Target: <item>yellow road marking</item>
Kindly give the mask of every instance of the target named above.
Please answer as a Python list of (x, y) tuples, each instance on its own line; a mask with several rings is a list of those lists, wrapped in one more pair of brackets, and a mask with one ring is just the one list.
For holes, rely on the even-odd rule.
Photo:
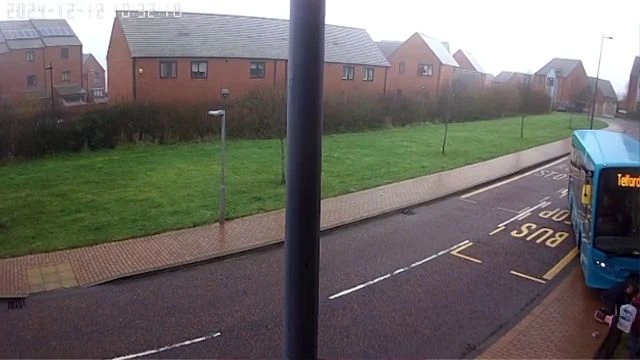
[(489, 233), (489, 235), (493, 235), (505, 229), (505, 227), (503, 226), (501, 226)]
[(453, 255), (476, 263), (482, 263), (482, 261), (478, 259), (473, 258), (469, 256), (461, 254), (459, 252), (473, 245), (473, 242), (470, 242), (460, 247), (449, 253)]
[(511, 274), (527, 279), (538, 282), (544, 284), (546, 283), (546, 281), (539, 279), (535, 277), (531, 276), (521, 273), (514, 271), (510, 271)]
[(564, 257), (546, 273), (543, 277), (543, 278), (547, 280), (551, 280), (554, 277), (570, 262), (573, 258), (577, 256), (578, 252), (578, 248), (574, 248)]

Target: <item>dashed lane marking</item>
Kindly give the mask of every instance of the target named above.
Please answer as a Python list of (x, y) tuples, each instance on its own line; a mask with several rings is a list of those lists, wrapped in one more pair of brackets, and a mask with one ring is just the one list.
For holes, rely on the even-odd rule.
[(192, 339), (162, 347), (134, 354), (127, 355), (114, 358), (111, 360), (127, 360), (158, 353), (172, 349), (189, 345), (197, 343), (220, 336), (222, 334), (219, 332), (215, 332), (215, 333)]
[(578, 249), (574, 247), (568, 254), (564, 257), (545, 274), (543, 275), (543, 279), (550, 280), (554, 277), (576, 257), (578, 253)]
[(514, 271), (510, 271), (510, 273), (516, 276), (520, 277), (537, 282), (544, 284), (546, 283), (546, 281), (529, 275)]
[(477, 263), (481, 264), (483, 262), (480, 260), (460, 253), (461, 251), (470, 247), (475, 243), (471, 242), (470, 242), (450, 252), (450, 254), (463, 259)]
[(566, 160), (569, 157), (563, 157), (563, 158), (541, 167), (537, 168), (525, 173), (508, 179), (488, 186), (474, 191), (463, 195), (460, 197), (465, 199), (481, 193), (486, 191), (506, 184), (517, 180), (535, 173), (543, 169), (550, 167)]
[(503, 226), (501, 226), (489, 233), (489, 235), (493, 235), (505, 229), (505, 227)]
[(426, 263), (469, 243), (470, 243), (469, 239), (450, 247), (426, 258), (413, 263), (407, 267), (400, 268), (394, 271), (378, 277), (372, 280), (363, 283), (329, 296), (329, 299), (332, 300), (346, 295), (362, 289), (392, 277), (410, 269)]

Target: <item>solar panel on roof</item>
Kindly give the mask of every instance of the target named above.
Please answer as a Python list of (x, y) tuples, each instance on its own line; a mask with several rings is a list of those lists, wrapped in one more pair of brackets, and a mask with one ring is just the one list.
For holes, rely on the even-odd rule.
[(41, 27), (40, 32), (42, 35), (43, 36), (48, 36), (49, 34), (47, 29), (46, 28), (42, 28)]
[(69, 36), (73, 36), (73, 31), (72, 33), (71, 29), (67, 28), (63, 28), (64, 32), (64, 34)]
[(6, 30), (2, 33), (4, 33), (5, 38), (9, 40), (16, 39), (17, 37), (17, 35), (14, 30)]

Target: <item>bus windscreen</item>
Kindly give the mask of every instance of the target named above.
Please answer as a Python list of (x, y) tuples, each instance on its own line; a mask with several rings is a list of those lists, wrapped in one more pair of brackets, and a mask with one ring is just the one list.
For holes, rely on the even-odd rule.
[(600, 171), (596, 211), (595, 236), (594, 247), (612, 256), (640, 257), (640, 168), (626, 169), (607, 168)]

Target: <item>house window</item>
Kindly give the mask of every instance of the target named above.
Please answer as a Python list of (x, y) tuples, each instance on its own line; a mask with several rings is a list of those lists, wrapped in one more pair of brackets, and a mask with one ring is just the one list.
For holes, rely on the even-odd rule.
[(344, 65), (343, 68), (343, 72), (342, 79), (345, 80), (353, 80), (354, 78), (354, 66), (346, 65)]
[(263, 61), (251, 61), (250, 66), (250, 78), (264, 78), (265, 76), (265, 62)]
[(26, 61), (29, 62), (34, 62), (35, 58), (35, 52), (33, 51), (26, 51), (25, 57), (26, 55)]
[(363, 81), (373, 81), (374, 75), (374, 68), (372, 67), (364, 67), (364, 72)]
[(27, 78), (27, 87), (33, 87), (37, 86), (37, 80), (36, 75), (28, 75)]
[(546, 80), (546, 85), (550, 87), (553, 87), (555, 83), (555, 78), (551, 77), (547, 77)]
[(398, 69), (399, 73), (404, 73), (405, 71), (405, 62), (401, 62), (399, 63), (399, 67)]
[(418, 75), (421, 76), (432, 76), (433, 74), (433, 66), (431, 65), (423, 64), (419, 64), (418, 67)]
[(69, 57), (69, 49), (67, 48), (61, 48), (61, 58), (64, 59), (68, 59)]
[(177, 76), (177, 62), (175, 61), (161, 61), (160, 64), (160, 78), (176, 78)]
[(63, 71), (62, 74), (62, 81), (65, 82), (70, 82), (70, 71)]
[(191, 77), (194, 78), (207, 78), (207, 71), (208, 63), (205, 61), (192, 61), (191, 64)]
[(104, 90), (100, 89), (94, 89), (96, 90), (92, 90), (92, 96), (95, 97), (103, 97), (104, 95)]

